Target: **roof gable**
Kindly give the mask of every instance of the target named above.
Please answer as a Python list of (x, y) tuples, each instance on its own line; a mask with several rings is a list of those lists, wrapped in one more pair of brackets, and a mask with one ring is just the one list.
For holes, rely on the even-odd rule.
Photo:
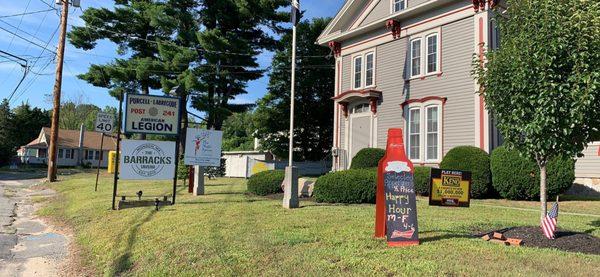
[(374, 1), (381, 1), (379, 0), (366, 0), (362, 1), (358, 0), (347, 0), (345, 3), (321, 34), (318, 39), (319, 40), (328, 36), (343, 32), (350, 28), (352, 24), (356, 22), (363, 13), (367, 12), (366, 9)]

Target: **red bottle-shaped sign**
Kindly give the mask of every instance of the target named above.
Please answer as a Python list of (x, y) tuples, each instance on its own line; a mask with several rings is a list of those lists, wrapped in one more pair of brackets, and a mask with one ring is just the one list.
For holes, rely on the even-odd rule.
[(413, 176), (414, 170), (413, 164), (408, 158), (405, 152), (405, 147), (403, 141), (403, 133), (402, 129), (389, 129), (385, 156), (379, 161), (378, 172), (376, 202), (375, 231), (375, 237), (383, 238), (385, 236), (389, 246), (398, 246), (415, 245), (419, 244), (418, 233), (416, 198)]

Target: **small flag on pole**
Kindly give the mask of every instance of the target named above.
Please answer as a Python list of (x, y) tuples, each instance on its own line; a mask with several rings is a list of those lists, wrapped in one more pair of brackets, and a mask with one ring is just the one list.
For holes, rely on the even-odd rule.
[(553, 205), (551, 209), (547, 214), (545, 218), (542, 221), (542, 229), (545, 236), (549, 239), (555, 239), (555, 234), (557, 223), (558, 212), (559, 208), (558, 203), (558, 198), (557, 200)]
[(300, 11), (300, 7), (299, 0), (292, 0), (291, 17), (291, 23), (295, 26), (299, 23), (301, 15)]

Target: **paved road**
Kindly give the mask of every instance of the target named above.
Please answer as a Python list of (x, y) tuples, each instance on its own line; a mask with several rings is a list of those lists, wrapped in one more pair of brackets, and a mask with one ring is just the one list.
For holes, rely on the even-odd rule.
[(42, 181), (41, 176), (30, 173), (0, 173), (0, 276), (59, 276), (60, 267), (67, 257), (68, 237), (55, 231), (43, 221), (35, 216), (36, 205), (31, 202), (31, 196), (50, 196), (55, 193), (50, 190), (43, 190), (31, 187)]

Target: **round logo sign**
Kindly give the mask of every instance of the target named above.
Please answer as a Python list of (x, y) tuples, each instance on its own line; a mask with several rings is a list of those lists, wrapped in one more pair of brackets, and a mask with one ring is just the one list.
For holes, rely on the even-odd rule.
[(145, 177), (150, 177), (155, 175), (161, 172), (164, 167), (164, 163), (171, 163), (171, 157), (166, 157), (164, 152), (161, 148), (154, 144), (150, 143), (146, 143), (141, 145), (134, 149), (130, 159), (131, 165), (134, 171), (139, 175)]

